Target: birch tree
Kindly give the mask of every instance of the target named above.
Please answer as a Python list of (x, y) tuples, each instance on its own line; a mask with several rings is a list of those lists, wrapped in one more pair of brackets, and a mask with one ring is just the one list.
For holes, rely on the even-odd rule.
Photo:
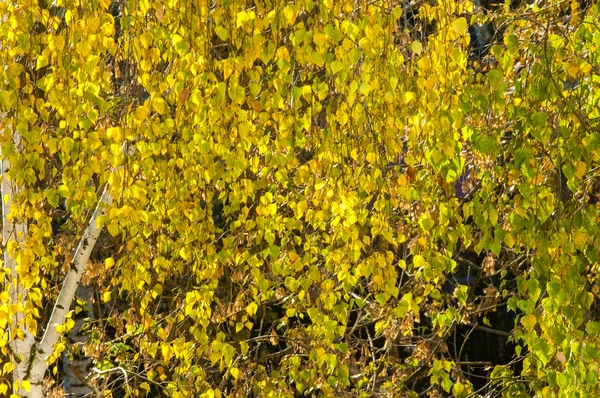
[[(50, 15), (49, 10), (16, 3), (2, 3), (2, 15), (8, 15), (2, 26), (3, 87), (0, 96), (2, 139), (2, 222), (3, 254), (5, 274), (2, 326), (4, 365), (2, 370), (5, 375), (12, 373), (12, 382), (0, 384), (1, 394), (13, 392), (19, 396), (45, 397), (44, 382), (49, 366), (56, 362), (66, 344), (64, 335), (74, 324), (70, 311), (76, 292), (87, 266), (90, 255), (103, 228), (103, 217), (112, 200), (109, 179), (112, 168), (106, 161), (100, 160), (102, 144), (96, 131), (89, 131), (89, 125), (107, 117), (106, 110), (98, 112), (98, 105), (111, 83), (105, 81), (106, 65), (80, 72), (74, 81), (71, 65), (58, 55), (69, 55), (69, 35), (57, 25), (71, 18), (77, 9), (67, 11), (58, 6), (51, 10), (63, 15)], [(68, 237), (53, 236), (51, 226), (52, 214), (60, 201), (65, 201), (70, 214)], [(114, 23), (109, 19), (109, 30), (100, 31), (100, 38), (113, 39)], [(96, 45), (79, 43), (79, 53), (89, 53)], [(40, 313), (49, 303), (51, 310), (44, 318), (45, 325), (39, 325)], [(105, 15), (104, 10), (85, 15), (99, 27), (99, 20), (94, 15)], [(66, 94), (62, 89), (73, 85), (79, 79), (78, 91)], [(49, 35), (51, 44), (41, 37), (51, 30), (57, 35)], [(55, 51), (67, 50), (62, 54), (48, 52), (48, 47)], [(46, 92), (44, 97), (29, 96), (41, 92)], [(104, 47), (95, 57), (109, 51)]]
[[(600, 167), (598, 60), (600, 6), (574, 1), (492, 3), (460, 1), (177, 1), (59, 1), (39, 6), (24, 0), (0, 4), (7, 21), (0, 26), (1, 56), (2, 165), (4, 286), (1, 296), (0, 347), (3, 361), (0, 393), (39, 397), (61, 376), (56, 360), (71, 345), (66, 337), (74, 323), (71, 303), (82, 278), (93, 274), (95, 314), (84, 348), (94, 367), (84, 379), (93, 392), (146, 396), (190, 397), (323, 395), (328, 396), (598, 396), (600, 333), (598, 294)], [(89, 257), (104, 228), (113, 243), (101, 261)], [(66, 214), (61, 234), (52, 232), (52, 217), (63, 202)]]
[[(54, 357), (59, 349), (56, 345), (61, 340), (65, 324), (68, 328), (67, 315), (91, 253), (101, 231), (97, 221), (103, 213), (105, 206), (111, 203), (111, 197), (107, 186), (103, 191), (98, 203), (70, 261), (69, 268), (64, 279), (43, 335), (40, 339), (36, 339), (35, 332), (26, 321), (23, 308), (30, 298), (27, 290), (20, 281), (27, 263), (18, 255), (24, 248), (27, 227), (24, 222), (16, 220), (11, 211), (13, 204), (12, 199), (19, 194), (19, 189), (10, 181), (10, 162), (3, 157), (2, 192), (4, 197), (3, 214), (3, 241), (8, 243), (4, 253), (4, 261), (10, 271), (9, 286), (9, 309), (8, 314), (11, 318), (10, 331), (15, 334), (10, 337), (10, 354), (16, 366), (13, 370), (13, 385), (16, 393), (21, 396), (36, 397), (43, 397), (43, 385), (48, 365), (48, 359)], [(21, 142), (19, 135), (15, 134), (15, 143)]]

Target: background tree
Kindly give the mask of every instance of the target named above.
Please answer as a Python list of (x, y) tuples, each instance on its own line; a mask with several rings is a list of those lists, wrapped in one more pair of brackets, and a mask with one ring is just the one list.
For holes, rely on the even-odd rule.
[[(0, 341), (3, 359), (1, 393), (37, 396), (59, 392), (64, 375), (57, 363), (63, 351), (90, 356), (94, 366), (82, 379), (92, 391), (135, 396), (291, 396), (314, 395), (383, 396), (430, 394), (511, 396), (598, 395), (597, 245), (598, 91), (598, 6), (575, 2), (523, 3), (304, 1), (293, 2), (227, 1), (210, 3), (57, 1), (51, 4), (0, 3), (8, 22), (1, 25), (2, 82), (3, 231), (5, 274)], [(65, 338), (85, 302), (70, 307), (80, 279), (95, 287), (86, 345)]]

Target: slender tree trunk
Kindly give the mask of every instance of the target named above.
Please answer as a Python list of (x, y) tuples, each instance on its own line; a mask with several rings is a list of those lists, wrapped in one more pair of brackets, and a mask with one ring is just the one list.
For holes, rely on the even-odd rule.
[[(11, 217), (15, 198), (23, 189), (10, 181), (9, 173), (11, 165), (7, 157), (2, 152), (2, 203), (4, 258), (4, 265), (10, 269), (9, 301), (11, 317), (11, 328), (10, 345), (14, 367), (13, 374), (13, 383), (14, 393), (24, 397), (43, 398), (43, 383), (48, 364), (45, 360), (53, 354), (54, 346), (62, 336), (55, 328), (64, 324), (71, 305), (93, 248), (103, 228), (98, 226), (98, 218), (105, 213), (105, 207), (113, 201), (107, 185), (104, 189), (96, 208), (74, 252), (69, 269), (63, 281), (59, 295), (53, 307), (52, 313), (42, 338), (36, 341), (35, 330), (29, 330), (23, 312), (23, 308), (28, 299), (28, 292), (20, 282), (20, 260), (19, 251), (26, 241), (27, 227), (25, 220), (16, 220)], [(21, 136), (13, 131), (12, 136), (16, 151), (21, 152)]]
[[(10, 270), (9, 291), (9, 297), (11, 320), (10, 347), (13, 355), (12, 359), (14, 367), (13, 374), (13, 383), (19, 382), (26, 379), (28, 366), (28, 358), (35, 341), (34, 335), (35, 331), (30, 331), (24, 320), (24, 315), (18, 307), (19, 303), (24, 303), (27, 297), (27, 290), (21, 285), (19, 274), (20, 269), (17, 254), (24, 242), (27, 232), (27, 226), (25, 222), (13, 219), (13, 199), (22, 189), (9, 180), (10, 163), (6, 157), (2, 155), (2, 217), (3, 227), (2, 232), (3, 244), (4, 266)], [(16, 151), (21, 151), (21, 138), (17, 133), (13, 133), (13, 142)], [(12, 130), (12, 125), (6, 128)]]
[[(89, 370), (92, 364), (92, 359), (82, 354), (72, 359), (66, 351), (63, 355), (63, 388), (67, 397), (82, 397), (92, 392), (91, 388), (88, 385), (86, 379), (89, 374)], [(93, 305), (92, 301), (93, 293), (93, 288), (79, 284), (76, 294), (77, 299), (86, 303), (89, 310), (83, 311), (74, 315), (75, 324), (70, 333), (70, 343), (73, 345), (80, 345), (86, 343), (87, 337), (80, 332), (87, 317), (94, 317)]]

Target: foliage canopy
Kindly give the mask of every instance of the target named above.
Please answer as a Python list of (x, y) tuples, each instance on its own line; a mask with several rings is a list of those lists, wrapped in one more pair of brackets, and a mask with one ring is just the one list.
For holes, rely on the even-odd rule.
[[(450, 0), (416, 2), (366, 1), (108, 1), (55, 0), (51, 5), (24, 0), (0, 3), (6, 22), (0, 24), (2, 157), (12, 165), (7, 177), (16, 188), (10, 221), (28, 225), (22, 240), (5, 236), (5, 250), (17, 259), (17, 278), (25, 291), (16, 303), (9, 297), (15, 278), (7, 269), (0, 311), (1, 395), (13, 390), (10, 374), (16, 360), (8, 342), (23, 337), (23, 327), (39, 338), (44, 330), (67, 271), (71, 255), (106, 185), (114, 199), (98, 222), (106, 228), (87, 267), (83, 282), (96, 287), (95, 313), (84, 350), (101, 373), (118, 377), (132, 396), (299, 396), (304, 395), (395, 396), (430, 394), (513, 396), (598, 396), (599, 322), (598, 318), (599, 198), (600, 6), (577, 1), (517, 2), (493, 5)], [(46, 361), (55, 376), (62, 352), (77, 350), (65, 337)], [(98, 389), (115, 380), (92, 376), (88, 381)], [(16, 313), (23, 316), (18, 330), (8, 330)], [(56, 330), (65, 334), (75, 323), (69, 318)]]

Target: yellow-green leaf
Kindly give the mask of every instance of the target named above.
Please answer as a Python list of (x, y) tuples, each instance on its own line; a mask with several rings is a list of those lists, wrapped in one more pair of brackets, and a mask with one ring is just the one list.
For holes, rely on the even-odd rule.
[(461, 17), (457, 19), (452, 23), (452, 26), (455, 32), (459, 35), (465, 35), (467, 31), (467, 23), (466, 18), (462, 17)]

